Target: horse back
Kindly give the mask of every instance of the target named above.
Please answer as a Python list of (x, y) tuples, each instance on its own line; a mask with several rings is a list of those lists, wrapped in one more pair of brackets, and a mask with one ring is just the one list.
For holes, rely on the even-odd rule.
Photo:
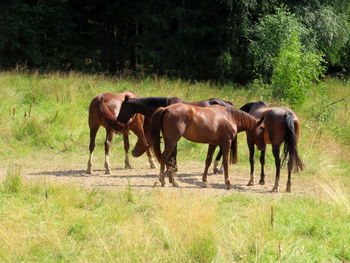
[[(125, 98), (125, 96), (129, 96), (133, 98), (137, 97), (137, 95), (131, 91), (125, 91), (119, 94), (111, 93), (106, 93), (100, 94), (95, 96), (90, 103), (89, 110), (89, 124), (90, 128), (95, 126), (103, 126), (106, 128), (112, 128), (116, 132), (120, 132), (124, 129), (115, 122), (119, 113), (122, 103)], [(143, 117), (135, 116), (129, 121), (128, 126), (131, 126), (134, 130), (138, 123), (143, 122)]]
[(164, 108), (163, 125), (163, 135), (169, 138), (174, 137), (183, 136), (187, 139), (195, 142), (217, 144), (224, 137), (230, 136), (231, 132), (235, 130), (229, 120), (226, 107), (214, 105), (216, 106), (204, 107), (187, 104), (174, 104)]

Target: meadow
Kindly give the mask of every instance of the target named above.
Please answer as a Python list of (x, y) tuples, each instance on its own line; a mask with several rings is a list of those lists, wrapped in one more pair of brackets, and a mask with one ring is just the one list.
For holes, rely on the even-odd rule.
[[(42, 169), (54, 166), (68, 167), (73, 164), (85, 169), (88, 156), (89, 132), (87, 122), (87, 111), (89, 103), (95, 95), (104, 92), (118, 93), (129, 89), (141, 96), (177, 96), (190, 101), (216, 97), (232, 101), (237, 108), (250, 101), (263, 100), (272, 105), (283, 104), (270, 98), (266, 89), (257, 83), (244, 87), (231, 84), (220, 85), (208, 82), (191, 82), (178, 79), (172, 80), (155, 76), (138, 79), (109, 77), (101, 75), (87, 75), (76, 73), (62, 74), (58, 73), (44, 74), (11, 71), (0, 73), (0, 162), (1, 166), (0, 207), (0, 262), (238, 262), (345, 262), (350, 260), (350, 124), (349, 113), (350, 81), (338, 79), (329, 79), (314, 85), (305, 103), (294, 109), (302, 123), (299, 148), (306, 170), (292, 177), (318, 185), (318, 191), (309, 195), (307, 187), (304, 194), (286, 194), (282, 185), (280, 194), (260, 194), (240, 193), (233, 190), (213, 195), (206, 195), (205, 190), (191, 193), (180, 188), (174, 191), (158, 188), (142, 191), (135, 190), (131, 184), (120, 189), (85, 188), (78, 185), (55, 184), (45, 181), (31, 180), (22, 175), (26, 169)], [(190, 162), (203, 167), (207, 146), (181, 140), (178, 149), (179, 165), (186, 166)], [(239, 134), (239, 162), (234, 168), (248, 172), (249, 166), (245, 135)], [(122, 167), (122, 161), (116, 159), (123, 155), (121, 136), (115, 136), (112, 147), (111, 165)], [(96, 166), (103, 166), (103, 145), (105, 133), (101, 129), (98, 134), (95, 159)], [(272, 181), (274, 171), (272, 153), (268, 147), (266, 164)], [(131, 145), (135, 143), (135, 136), (131, 136)], [(138, 166), (139, 160), (131, 159)], [(284, 168), (281, 178), (286, 177)]]

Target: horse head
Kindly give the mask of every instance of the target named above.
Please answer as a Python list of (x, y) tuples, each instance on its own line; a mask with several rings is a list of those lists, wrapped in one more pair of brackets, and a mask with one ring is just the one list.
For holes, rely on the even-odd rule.
[(140, 114), (135, 114), (131, 122), (130, 120), (128, 124), (130, 130), (134, 132), (138, 139), (136, 144), (133, 150), (132, 149), (132, 154), (135, 158), (140, 156), (146, 151), (150, 148), (150, 146), (147, 141), (145, 135), (143, 127), (144, 121), (144, 116)]
[(130, 99), (129, 95), (126, 95), (121, 105), (120, 111), (117, 118), (117, 121), (126, 124), (132, 118), (134, 114), (132, 110), (132, 106), (129, 103)]
[(265, 128), (264, 119), (264, 115), (262, 118), (257, 120), (256, 122), (256, 126), (255, 130), (251, 134), (258, 149), (260, 150), (264, 149), (265, 145), (264, 136)]

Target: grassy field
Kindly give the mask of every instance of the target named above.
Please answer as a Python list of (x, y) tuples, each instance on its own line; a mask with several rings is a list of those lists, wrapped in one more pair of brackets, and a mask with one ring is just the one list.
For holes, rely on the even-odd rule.
[[(214, 196), (178, 191), (169, 192), (162, 189), (140, 192), (128, 187), (118, 192), (81, 188), (73, 185), (53, 185), (45, 181), (35, 182), (24, 180), (21, 175), (21, 169), (59, 164), (63, 166), (76, 162), (85, 170), (88, 154), (88, 140), (87, 111), (90, 100), (97, 94), (107, 91), (117, 93), (129, 89), (141, 96), (177, 96), (187, 100), (197, 100), (215, 97), (230, 100), (238, 107), (250, 101), (262, 99), (274, 106), (279, 103), (269, 99), (264, 89), (255, 85), (244, 87), (229, 85), (218, 86), (208, 82), (192, 83), (179, 80), (169, 80), (161, 78), (127, 79), (112, 78), (98, 75), (66, 74), (28, 74), (21, 72), (0, 72), (0, 163), (4, 171), (0, 192), (0, 262), (219, 262), (345, 262), (350, 260), (350, 122), (349, 113), (350, 81), (331, 79), (314, 87), (307, 102), (295, 109), (302, 123), (299, 151), (306, 165), (305, 171), (295, 176), (306, 179), (318, 178), (321, 191), (316, 196), (274, 195), (253, 195), (231, 192), (224, 195)], [(202, 166), (207, 150), (206, 146), (181, 140), (178, 153), (180, 164), (195, 160)], [(248, 169), (247, 150), (243, 134), (239, 134), (239, 168)], [(104, 132), (100, 131), (97, 138), (96, 163), (102, 163)], [(122, 156), (121, 136), (115, 136), (111, 156)], [(266, 166), (273, 167), (272, 155), (268, 149)]]

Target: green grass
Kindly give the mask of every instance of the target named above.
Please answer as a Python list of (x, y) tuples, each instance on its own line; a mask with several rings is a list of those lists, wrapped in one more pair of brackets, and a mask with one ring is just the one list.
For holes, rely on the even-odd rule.
[[(85, 189), (73, 186), (24, 182), (18, 171), (10, 171), (1, 186), (0, 195), (0, 262), (238, 262), (342, 262), (350, 260), (350, 218), (349, 199), (346, 205), (320, 199), (296, 197), (253, 196), (234, 194), (218, 197), (205, 197), (199, 193), (167, 192), (157, 189), (147, 192), (138, 192), (129, 187), (117, 193), (93, 189)], [(273, 208), (273, 219), (270, 218)]]
[[(321, 190), (315, 197), (297, 197), (293, 195), (248, 195), (235, 193), (217, 197), (179, 191), (165, 191), (157, 189), (143, 192), (134, 191), (130, 186), (116, 193), (93, 189), (85, 189), (69, 185), (54, 185), (44, 182), (29, 182), (22, 178), (20, 169), (57, 166), (87, 168), (89, 133), (87, 122), (87, 109), (92, 98), (97, 94), (104, 92), (118, 93), (128, 89), (142, 96), (176, 96), (192, 101), (215, 97), (231, 100), (238, 108), (248, 101), (263, 99), (272, 105), (280, 104), (265, 96), (266, 92), (256, 84), (249, 87), (241, 87), (228, 84), (220, 86), (207, 82), (190, 82), (160, 78), (130, 79), (111, 78), (99, 75), (67, 74), (27, 74), (23, 72), (0, 72), (0, 163), (6, 176), (0, 187), (0, 262), (244, 262), (345, 262), (350, 260), (350, 204), (349, 200), (350, 178), (350, 121), (349, 114), (350, 82), (332, 79), (314, 87), (307, 101), (295, 110), (302, 123), (299, 146), (299, 150), (306, 167), (305, 171), (294, 176), (307, 180), (316, 178)], [(208, 146), (181, 140), (178, 149), (179, 165), (189, 160), (204, 162)], [(247, 147), (244, 134), (239, 134), (239, 170), (249, 171)], [(115, 136), (111, 150), (113, 166), (122, 166), (123, 153), (121, 136)], [(98, 134), (95, 161), (101, 168), (103, 163), (103, 145), (105, 133), (101, 129)], [(267, 173), (274, 173), (274, 163), (269, 146), (267, 156)], [(135, 136), (131, 136), (131, 146), (136, 142)], [(271, 219), (271, 209), (273, 209), (273, 225)], [(346, 99), (333, 105), (336, 100)]]
[[(87, 109), (92, 98), (97, 94), (104, 92), (111, 92), (118, 93), (128, 89), (132, 90), (141, 96), (177, 96), (190, 101), (205, 99), (211, 97), (217, 97), (230, 100), (238, 107), (249, 101), (263, 99), (272, 105), (278, 104), (264, 97), (264, 90), (255, 85), (251, 88), (228, 85), (219, 86), (206, 82), (192, 83), (181, 80), (170, 80), (161, 78), (131, 79), (123, 79), (106, 77), (99, 75), (85, 75), (76, 73), (64, 74), (29, 74), (18, 72), (0, 72), (0, 144), (2, 148), (0, 159), (27, 157), (28, 153), (47, 151), (54, 153), (73, 154), (87, 152), (89, 136), (87, 121)], [(348, 153), (350, 146), (350, 122), (348, 116), (348, 111), (350, 92), (350, 82), (344, 82), (336, 80), (326, 82), (325, 88), (315, 87), (307, 102), (296, 110), (302, 124), (300, 149), (304, 159), (315, 158), (312, 153), (318, 153), (319, 147), (329, 148), (329, 144), (336, 147), (345, 148)], [(190, 152), (192, 159), (204, 161), (207, 147), (182, 140), (179, 147), (179, 157), (183, 156), (181, 152)], [(247, 152), (243, 133), (239, 148), (241, 156), (246, 156)], [(102, 146), (105, 133), (100, 131), (97, 138), (98, 148)], [(323, 106), (343, 97), (347, 100), (329, 107)], [(118, 152), (122, 149), (120, 136), (114, 136)], [(307, 140), (308, 147), (302, 148)], [(310, 144), (313, 152), (309, 152)], [(244, 161), (248, 158), (240, 158)], [(269, 162), (273, 159), (268, 157)], [(321, 160), (314, 160), (315, 163)], [(322, 115), (322, 118), (316, 117)]]

